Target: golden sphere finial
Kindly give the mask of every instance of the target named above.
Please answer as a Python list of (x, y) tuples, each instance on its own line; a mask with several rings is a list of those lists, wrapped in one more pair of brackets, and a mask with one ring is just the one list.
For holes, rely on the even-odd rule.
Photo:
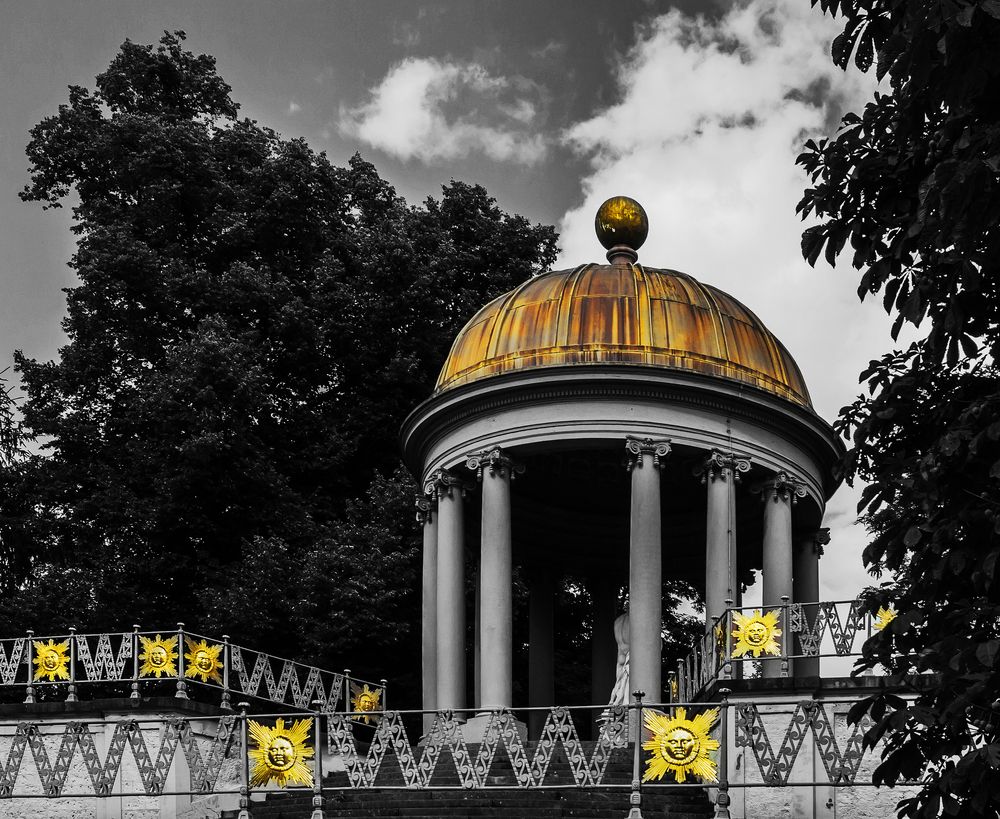
[(641, 204), (628, 196), (616, 196), (608, 199), (599, 207), (595, 219), (595, 228), (599, 241), (608, 250), (618, 246), (623, 246), (635, 251), (641, 247), (648, 235), (648, 218)]

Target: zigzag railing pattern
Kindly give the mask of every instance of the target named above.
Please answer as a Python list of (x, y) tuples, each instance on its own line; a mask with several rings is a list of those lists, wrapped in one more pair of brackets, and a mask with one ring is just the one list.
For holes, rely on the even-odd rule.
[[(358, 725), (345, 714), (318, 711), (249, 716), (245, 710), (220, 717), (131, 718), (67, 722), (37, 720), (12, 723), (0, 735), (6, 758), (0, 757), (0, 800), (26, 797), (129, 796), (237, 794), (246, 806), (259, 783), (257, 767), (269, 763), (267, 737), (285, 737), (282, 754), (299, 754), (306, 774), (293, 784), (310, 789), (321, 803), (323, 790), (384, 788), (435, 789), (630, 788), (633, 770), (663, 756), (648, 741), (655, 724), (649, 715), (685, 719), (680, 707), (666, 705), (643, 709), (644, 721), (637, 723), (638, 705), (593, 709), (552, 708), (546, 714), (539, 740), (532, 744), (524, 742), (524, 726), (509, 709), (487, 712), (470, 740), (459, 716), (450, 711), (436, 712), (430, 728), (415, 748), (403, 721), (419, 722), (422, 712), (388, 711), (375, 716), (375, 732), (357, 736)], [(866, 718), (838, 742), (829, 708), (833, 701), (726, 701), (683, 705), (705, 712), (709, 707), (720, 718), (702, 739), (709, 747), (706, 758), (719, 773), (727, 771), (727, 747), (746, 747), (749, 771), (759, 774), (760, 781), (736, 785), (718, 778), (652, 781), (644, 787), (783, 787), (797, 782), (791, 773), (807, 741), (821, 760), (830, 786), (853, 788), (858, 782), (864, 751), (863, 736), (872, 723)], [(316, 747), (325, 725), (328, 753), (343, 760), (341, 780), (323, 782), (323, 756)], [(596, 740), (581, 742), (573, 715), (590, 723), (600, 713)], [(289, 716), (307, 726), (304, 735), (280, 734)], [(182, 756), (191, 779), (171, 779)], [(630, 731), (645, 724), (642, 743), (630, 742)], [(780, 744), (768, 733), (778, 728), (783, 731)], [(88, 780), (92, 793), (83, 793), (80, 786)], [(130, 752), (134, 765), (124, 765)], [(367, 749), (359, 744), (370, 737)]]
[(43, 794), (52, 798), (62, 795), (75, 754), (79, 751), (96, 797), (110, 795), (123, 763), (126, 746), (131, 750), (145, 795), (155, 796), (162, 793), (179, 746), (191, 773), (191, 793), (210, 793), (214, 791), (224, 760), (233, 758), (236, 717), (231, 715), (220, 719), (206, 756), (203, 752), (188, 720), (175, 717), (151, 726), (160, 736), (159, 746), (155, 750), (155, 762), (144, 735), (152, 732), (141, 727), (150, 723), (133, 719), (116, 723), (103, 762), (89, 724), (80, 722), (71, 722), (63, 724), (54, 761), (50, 757), (44, 729), (52, 729), (52, 723), (18, 723), (0, 777), (0, 798), (14, 798), (17, 780), (21, 773), (26, 751), (30, 752)]
[(735, 705), (736, 745), (751, 748), (763, 783), (775, 786), (784, 786), (789, 782), (795, 761), (809, 733), (813, 736), (816, 751), (822, 761), (830, 784), (851, 785), (855, 782), (864, 752), (862, 740), (873, 722), (866, 716), (853, 727), (842, 751), (837, 741), (830, 718), (825, 707), (817, 701), (808, 700), (797, 703), (777, 750), (765, 727), (761, 712), (756, 703), (742, 703)]
[[(324, 711), (334, 711), (344, 691), (345, 674), (326, 671), (235, 646), (231, 648), (231, 667), (236, 673), (235, 678), (230, 678), (233, 690), (254, 697), (304, 710), (309, 709), (315, 701), (319, 701)], [(274, 665), (279, 665), (281, 669), (276, 679), (274, 672)], [(249, 661), (253, 657), (252, 668)]]
[[(187, 632), (180, 626), (172, 630), (79, 634), (70, 628), (69, 634), (39, 637), (28, 631), (28, 636), (0, 640), (0, 682), (2, 686), (24, 688), (24, 702), (34, 703), (41, 689), (48, 686), (47, 699), (57, 692), (64, 694), (67, 701), (76, 701), (83, 686), (99, 683), (128, 683), (132, 698), (138, 700), (141, 688), (150, 684), (174, 682), (177, 698), (186, 699), (192, 683), (221, 692), (221, 706), (231, 710), (233, 695), (247, 696), (292, 709), (311, 710), (318, 701), (323, 712), (380, 711), (385, 707), (386, 681), (373, 682), (350, 677), (348, 672), (336, 672), (282, 658), (230, 643), (227, 637), (219, 640)], [(360, 705), (352, 701), (352, 692), (362, 688), (367, 692)]]
[(549, 711), (539, 740), (530, 759), (520, 735), (515, 717), (508, 711), (491, 711), (482, 739), (473, 755), (463, 737), (461, 723), (451, 712), (439, 712), (417, 758), (407, 735), (399, 712), (388, 711), (381, 717), (365, 758), (359, 755), (354, 739), (352, 727), (343, 715), (332, 715), (328, 721), (328, 740), (330, 751), (342, 755), (351, 786), (355, 788), (374, 788), (387, 756), (391, 754), (395, 759), (406, 787), (428, 787), (444, 752), (449, 751), (461, 788), (487, 788), (489, 775), (498, 751), (505, 749), (518, 787), (529, 788), (543, 785), (557, 749), (561, 746), (565, 752), (575, 785), (580, 787), (602, 785), (613, 749), (627, 747), (628, 720), (625, 707), (617, 706), (609, 709), (598, 739), (589, 757), (579, 737), (570, 712), (567, 708), (554, 708)]
[[(796, 658), (856, 656), (860, 654), (859, 634), (866, 638), (877, 628), (875, 616), (869, 612), (869, 604), (861, 600), (790, 603), (775, 607), (727, 609), (714, 623), (713, 628), (697, 642), (686, 658), (678, 662), (676, 699), (687, 700), (697, 698), (713, 681), (733, 677), (733, 667), (757, 661), (781, 664), (784, 676), (795, 671), (790, 662)], [(775, 628), (771, 650), (740, 649), (741, 622), (755, 618), (763, 620), (762, 615), (771, 617)]]

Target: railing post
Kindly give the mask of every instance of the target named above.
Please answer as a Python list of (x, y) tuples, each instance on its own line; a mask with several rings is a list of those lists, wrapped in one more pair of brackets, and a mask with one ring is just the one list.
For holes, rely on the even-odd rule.
[(789, 602), (790, 599), (788, 595), (781, 595), (781, 618), (782, 628), (781, 677), (788, 677), (790, 674), (791, 663), (789, 658), (791, 642)]
[(312, 805), (313, 809), (310, 819), (325, 819), (324, 808), (324, 799), (322, 793), (322, 780), (323, 776), (322, 765), (321, 724), (323, 701), (318, 699), (312, 702), (314, 714), (314, 776)]
[(248, 725), (247, 710), (249, 706), (249, 702), (241, 702), (237, 705), (240, 710), (239, 718), (240, 730), (240, 745), (242, 758), (240, 765), (240, 781), (239, 812), (236, 819), (252, 819), (250, 808), (250, 783), (248, 744)]
[(683, 702), (687, 701), (686, 690), (686, 682), (684, 676), (684, 660), (677, 660), (678, 693), (677, 701)]
[(35, 696), (33, 665), (33, 652), (34, 648), (33, 641), (34, 631), (31, 629), (27, 629), (27, 651), (26, 660), (28, 672), (27, 673), (27, 679), (26, 698), (23, 704), (32, 704), (36, 702)]
[(230, 687), (230, 676), (231, 654), (230, 636), (224, 633), (223, 638), (224, 647), (223, 650), (223, 690), (220, 709), (227, 712), (232, 710)]
[(67, 702), (78, 702), (76, 679), (76, 662), (77, 650), (76, 627), (69, 627), (69, 646), (70, 650), (69, 665), (69, 680), (68, 687)]
[(388, 710), (387, 703), (387, 679), (383, 678), (380, 681), (380, 685), (382, 690), (381, 703), (382, 708), (380, 709), (384, 712)]
[(350, 674), (351, 670), (349, 668), (345, 668), (343, 678), (344, 704), (343, 711), (345, 714), (351, 711), (350, 690)]
[(134, 624), (132, 633), (129, 639), (132, 641), (132, 675), (130, 700), (137, 703), (140, 699), (139, 688), (139, 646), (140, 642), (138, 633), (140, 628), (139, 624)]
[(724, 631), (723, 644), (722, 648), (723, 654), (723, 678), (728, 680), (733, 678), (732, 649), (731, 641), (732, 637), (732, 610), (734, 603), (733, 599), (726, 599), (725, 602), (726, 607), (720, 619), (720, 624)]
[(179, 699), (188, 699), (187, 688), (187, 684), (185, 680), (184, 655), (184, 623), (180, 621), (177, 625), (178, 643), (178, 665), (176, 690), (175, 697)]
[(717, 794), (713, 819), (730, 819), (731, 815), (729, 809), (731, 801), (728, 792), (729, 788), (728, 769), (728, 747), (729, 743), (728, 730), (728, 712), (729, 702), (728, 697), (732, 690), (723, 687), (719, 689), (721, 700), (720, 733), (721, 740), (720, 745), (718, 794)]
[(641, 778), (640, 774), (641, 762), (642, 699), (645, 692), (637, 690), (632, 693), (635, 699), (635, 717), (631, 721), (635, 725), (633, 737), (634, 744), (633, 749), (633, 773), (630, 797), (630, 809), (626, 819), (643, 819), (641, 808)]

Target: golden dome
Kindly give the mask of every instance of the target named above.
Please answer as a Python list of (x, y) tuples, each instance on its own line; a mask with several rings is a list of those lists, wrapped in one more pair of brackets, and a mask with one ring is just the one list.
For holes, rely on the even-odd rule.
[(651, 268), (617, 259), (614, 265), (589, 264), (572, 270), (554, 271), (533, 278), (482, 308), (459, 333), (438, 378), (436, 392), (493, 376), (546, 367), (621, 364), (663, 368), (717, 377), (750, 385), (803, 406), (812, 407), (801, 372), (786, 349), (751, 311), (726, 293), (678, 271)]

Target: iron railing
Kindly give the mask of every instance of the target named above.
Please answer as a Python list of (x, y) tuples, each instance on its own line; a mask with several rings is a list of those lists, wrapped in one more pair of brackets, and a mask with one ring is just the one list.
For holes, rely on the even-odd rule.
[[(714, 620), (711, 628), (700, 638), (686, 657), (678, 662), (676, 672), (669, 675), (669, 689), (672, 697), (683, 700), (696, 699), (711, 684), (721, 680), (754, 676), (765, 663), (777, 669), (777, 676), (788, 676), (794, 673), (794, 660), (860, 656), (860, 646), (877, 628), (877, 616), (869, 612), (865, 600), (851, 600), (808, 603), (787, 602), (775, 607), (732, 607)], [(760, 646), (744, 634), (749, 621), (764, 622), (757, 632)]]
[[(732, 699), (724, 688), (715, 702), (644, 703), (639, 692), (628, 706), (498, 710), (477, 713), (475, 731), (458, 712), (393, 711), (332, 713), (318, 700), (312, 709), (250, 715), (243, 701), (236, 712), (214, 717), (123, 717), (72, 721), (28, 719), (0, 724), (0, 799), (114, 797), (129, 798), (228, 795), (238, 799), (241, 819), (250, 819), (253, 796), (276, 789), (312, 795), (313, 816), (322, 819), (325, 794), (347, 790), (483, 790), (593, 788), (623, 793), (622, 807), (640, 808), (644, 789), (708, 789), (718, 816), (726, 816), (731, 790), (782, 787), (847, 787), (869, 784), (858, 779), (865, 750), (862, 738), (872, 723), (866, 718), (851, 727), (842, 716), (851, 699), (773, 699), (762, 702)], [(808, 741), (822, 764), (823, 775), (793, 775), (796, 759)], [(176, 756), (185, 758), (188, 780), (169, 779)], [(324, 756), (341, 758), (336, 779), (324, 778)], [(539, 714), (540, 731), (530, 742), (525, 739), (525, 720)], [(740, 781), (731, 779), (733, 753), (742, 753)], [(358, 736), (362, 719), (374, 720), (374, 731)], [(430, 730), (420, 734), (424, 714), (433, 714)], [(686, 746), (670, 749), (678, 734)], [(79, 754), (87, 778), (75, 761)]]
[(23, 637), (0, 639), (0, 687), (22, 690), (24, 703), (53, 700), (78, 701), (83, 690), (100, 688), (104, 694), (117, 687), (133, 700), (140, 700), (140, 691), (171, 688), (176, 699), (188, 699), (192, 686), (217, 693), (222, 710), (231, 710), (233, 698), (251, 698), (280, 706), (306, 710), (317, 700), (324, 712), (356, 710), (383, 711), (386, 705), (387, 683), (352, 677), (349, 669), (335, 672), (269, 654), (232, 643), (227, 636), (217, 639), (186, 631), (182, 622), (175, 629), (147, 631), (135, 626), (132, 631), (117, 633), (79, 633), (71, 627), (66, 634), (37, 636), (31, 630)]

